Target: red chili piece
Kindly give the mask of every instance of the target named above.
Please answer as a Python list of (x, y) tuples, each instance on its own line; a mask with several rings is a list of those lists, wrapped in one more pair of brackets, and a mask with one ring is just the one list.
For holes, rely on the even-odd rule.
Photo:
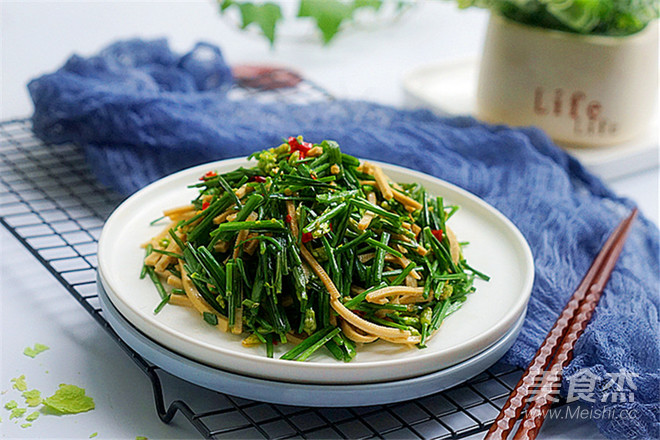
[(291, 223), (292, 219), (291, 215), (287, 214), (285, 218), (285, 222), (289, 224)]
[(442, 241), (443, 237), (443, 230), (441, 229), (437, 230), (431, 230), (432, 234), (438, 241)]
[(258, 182), (262, 183), (266, 182), (266, 178), (263, 176), (252, 176), (250, 179), (250, 181), (254, 182)]
[(311, 241), (312, 241), (313, 238), (312, 233), (308, 232), (309, 233), (303, 233), (302, 236), (302, 243), (307, 243)]
[(211, 204), (207, 201), (204, 201), (202, 205), (202, 210), (203, 210), (207, 209), (210, 205)]
[(293, 137), (288, 137), (288, 143), (290, 146), (290, 152), (293, 153), (296, 151), (300, 151), (300, 156), (303, 160), (306, 156), (306, 155), (312, 147), (312, 143), (304, 142), (300, 143), (297, 138)]
[(217, 173), (213, 171), (208, 171), (204, 176), (200, 177), (199, 181), (200, 180), (203, 181), (217, 176)]

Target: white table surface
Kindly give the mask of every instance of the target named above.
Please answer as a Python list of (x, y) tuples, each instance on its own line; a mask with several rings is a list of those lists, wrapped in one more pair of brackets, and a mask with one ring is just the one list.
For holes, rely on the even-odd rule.
[[(403, 105), (400, 77), (409, 69), (429, 63), (480, 54), (487, 16), (483, 11), (458, 11), (451, 2), (423, 2), (398, 21), (368, 29), (351, 29), (324, 49), (303, 36), (288, 35), (272, 50), (261, 37), (237, 31), (230, 20), (217, 16), (215, 3), (210, 0), (182, 2), (76, 1), (65, 2), (3, 1), (0, 13), (2, 64), (2, 92), (0, 104), (0, 120), (26, 117), (33, 109), (25, 87), (30, 78), (55, 70), (73, 53), (90, 55), (114, 40), (132, 37), (152, 38), (167, 37), (175, 50), (184, 51), (201, 39), (220, 45), (229, 63), (266, 62), (293, 67), (337, 96), (368, 99), (388, 104)], [(171, 425), (162, 424), (155, 413), (151, 387), (146, 377), (66, 291), (6, 230), (0, 228), (0, 307), (1, 325), (0, 402), (21, 398), (11, 387), (10, 379), (25, 374), (30, 388), (37, 388), (50, 395), (61, 382), (83, 386), (96, 402), (96, 410), (87, 413), (65, 417), (43, 416), (29, 428), (22, 428), (9, 419), (7, 410), (0, 409), (2, 438), (87, 438), (96, 431), (99, 438), (133, 439), (137, 436), (156, 438), (199, 438), (198, 434), (183, 417), (177, 416)], [(636, 201), (645, 215), (658, 223), (658, 168), (607, 182), (615, 191)], [(592, 422), (547, 421), (540, 438), (601, 438)], [(22, 354), (24, 348), (38, 342), (52, 347), (32, 360)]]

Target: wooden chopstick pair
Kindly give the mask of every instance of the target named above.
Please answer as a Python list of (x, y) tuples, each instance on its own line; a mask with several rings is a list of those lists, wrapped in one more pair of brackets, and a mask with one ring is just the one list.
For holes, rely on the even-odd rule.
[(540, 347), (532, 361), (509, 397), (484, 440), (507, 439), (529, 398), (534, 393), (534, 398), (515, 434), (514, 440), (535, 439), (553, 402), (552, 392), (556, 392), (561, 381), (562, 370), (571, 360), (575, 344), (587, 325), (615, 266), (633, 222), (637, 214), (636, 207), (629, 216), (618, 225), (608, 238), (583, 279)]

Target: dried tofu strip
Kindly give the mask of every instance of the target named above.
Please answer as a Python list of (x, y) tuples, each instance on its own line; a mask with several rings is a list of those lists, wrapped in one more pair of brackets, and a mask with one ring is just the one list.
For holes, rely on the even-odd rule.
[(337, 297), (330, 302), (333, 309), (345, 320), (357, 328), (369, 334), (382, 338), (398, 339), (410, 337), (411, 335), (410, 331), (379, 325), (368, 321), (355, 314), (343, 305)]
[(424, 299), (423, 295), (404, 295), (398, 298), (398, 302), (401, 304), (412, 304), (416, 303), (427, 302), (431, 300), (432, 298), (432, 293), (430, 293), (428, 297)]
[(253, 239), (244, 244), (244, 252), (251, 256), (252, 256), (258, 247), (259, 245), (259, 241), (255, 240), (254, 239), (259, 235), (256, 233), (249, 233), (247, 237), (248, 240)]
[(197, 213), (196, 211), (192, 211), (184, 213), (178, 214), (177, 214), (169, 216), (170, 219), (175, 222), (184, 221), (188, 220), (194, 217)]
[(255, 347), (261, 345), (261, 341), (257, 335), (253, 333), (244, 338), (241, 342), (241, 344), (245, 347)]
[(409, 295), (422, 296), (424, 292), (424, 287), (419, 287), (413, 288), (405, 286), (389, 286), (371, 292), (366, 295), (366, 300), (370, 302), (376, 302), (380, 300), (391, 296), (400, 295)]
[(235, 316), (234, 320), (234, 324), (231, 328), (231, 333), (236, 334), (240, 334), (243, 332), (242, 319), (242, 305), (239, 304), (235, 309), (234, 316)]
[(389, 180), (380, 167), (369, 162), (365, 162), (363, 167), (368, 174), (372, 174), (374, 176), (376, 183), (378, 189), (385, 200), (391, 200), (394, 196), (392, 189), (389, 184)]
[(208, 305), (189, 278), (186, 272), (182, 261), (179, 259), (179, 267), (184, 291), (195, 309), (201, 314), (210, 313), (216, 316), (218, 321), (217, 327), (221, 330), (226, 332), (228, 329), (228, 323), (227, 318), (219, 314), (212, 308)]
[(249, 185), (245, 184), (239, 188), (235, 191), (236, 196), (240, 199), (241, 199), (246, 195), (254, 190), (255, 189), (251, 186), (247, 186)]
[(405, 194), (405, 191), (397, 184), (391, 181), (388, 176), (384, 173), (380, 167), (370, 164), (369, 170), (370, 174), (374, 174), (376, 181), (366, 180), (359, 181), (363, 185), (375, 185), (379, 190), (385, 199), (389, 201), (393, 198), (403, 205), (410, 212), (422, 209), (423, 205)]
[(423, 207), (420, 203), (406, 195), (398, 190), (393, 190), (393, 195), (394, 199), (403, 204), (404, 206), (413, 208), (413, 210), (419, 210)]
[(226, 253), (229, 249), (231, 247), (232, 243), (228, 241), (221, 241), (223, 240), (216, 242), (214, 245), (214, 251), (222, 253)]
[(162, 254), (160, 254), (156, 252), (153, 252), (147, 256), (144, 260), (144, 264), (150, 266), (155, 266), (160, 259), (160, 258)]
[(236, 205), (232, 205), (232, 206), (214, 218), (213, 221), (214, 224), (218, 224), (222, 223), (227, 220), (227, 218), (231, 215), (236, 213)]
[[(411, 243), (412, 241), (408, 236), (401, 234), (399, 234), (395, 233), (391, 235), (392, 238), (398, 240), (403, 241), (407, 243)], [(401, 225), (405, 227), (403, 224)]]
[(421, 342), (421, 336), (413, 335), (412, 335), (405, 338), (395, 338), (381, 337), (381, 339), (386, 340), (386, 341), (398, 344), (404, 344), (409, 346), (409, 348), (413, 348), (413, 347)]
[[(393, 233), (392, 238), (412, 244), (412, 240), (407, 236), (402, 234), (394, 234)], [(414, 250), (421, 256), (425, 256), (428, 252), (428, 250), (422, 246), (418, 244), (416, 249)], [(399, 250), (403, 253), (407, 253), (406, 249), (399, 246)], [(405, 226), (405, 223), (402, 225)]]
[(186, 295), (171, 295), (168, 304), (174, 305), (183, 306), (194, 308), (191, 301), (190, 300)]
[(150, 244), (154, 247), (160, 247), (160, 241), (164, 238), (169, 238), (169, 230), (175, 226), (177, 222), (170, 222), (167, 226), (162, 229), (158, 234), (153, 237), (148, 241), (141, 244), (140, 247), (143, 248)]
[(290, 332), (286, 334), (287, 340), (287, 341), (296, 345), (304, 341), (305, 337), (302, 337), (296, 334)]
[[(401, 266), (402, 269), (405, 269), (413, 261), (411, 261), (405, 257), (399, 257), (388, 253), (385, 257), (385, 261), (388, 261), (388, 257), (390, 257), (390, 261), (393, 261)], [(414, 269), (410, 271), (410, 275), (417, 280), (421, 280), (422, 278), (420, 274)]]
[(195, 206), (193, 204), (189, 204), (189, 205), (182, 206), (174, 208), (173, 208), (163, 211), (164, 216), (170, 217), (176, 215), (180, 215), (186, 213), (193, 212), (193, 214), (195, 210)]
[[(170, 264), (175, 262), (175, 258), (167, 256), (157, 252), (153, 252), (144, 259), (144, 264), (154, 267), (157, 273), (163, 273)], [(151, 241), (152, 246), (156, 249), (162, 249), (161, 241), (167, 237), (163, 234), (159, 239), (153, 238)], [(169, 241), (168, 245), (165, 250), (176, 253), (180, 253), (181, 251), (174, 241)], [(179, 238), (183, 238), (184, 233), (177, 231), (176, 233)], [(169, 227), (165, 232), (169, 237)], [(168, 257), (165, 260), (164, 257)]]
[[(239, 257), (241, 249), (243, 248), (243, 243), (247, 238), (250, 231), (246, 229), (242, 229), (237, 235), (236, 239), (233, 253), (232, 258), (235, 259)], [(255, 221), (258, 217), (257, 212), (251, 212), (247, 218), (247, 221)]]
[[(161, 254), (161, 257), (155, 265), (154, 267), (156, 271), (165, 271), (169, 265), (176, 262), (176, 258), (168, 255)], [(179, 254), (182, 252), (177, 243), (173, 240), (169, 242), (169, 243), (165, 250), (174, 253)], [(183, 235), (179, 230), (175, 233), (180, 239)]]
[(408, 274), (405, 279), (405, 283), (407, 287), (417, 287), (417, 280), (410, 274)]
[(179, 288), (180, 289), (183, 287), (182, 282), (180, 278), (173, 275), (169, 275), (166, 280), (167, 284), (175, 288)]
[(453, 263), (457, 264), (460, 258), (460, 246), (458, 242), (457, 238), (453, 231), (446, 225), (445, 225), (447, 237), (449, 242), (450, 248), (450, 253)]
[[(363, 231), (367, 229), (375, 216), (375, 214), (370, 211), (366, 211), (360, 220), (358, 224), (358, 229)], [(369, 192), (367, 195), (367, 199), (371, 204), (376, 204), (377, 200), (374, 192)]]
[(361, 332), (357, 329), (345, 321), (342, 320), (340, 324), (342, 330), (345, 336), (355, 342), (364, 343), (369, 343), (373, 342), (378, 339), (376, 336), (371, 335), (367, 335)]

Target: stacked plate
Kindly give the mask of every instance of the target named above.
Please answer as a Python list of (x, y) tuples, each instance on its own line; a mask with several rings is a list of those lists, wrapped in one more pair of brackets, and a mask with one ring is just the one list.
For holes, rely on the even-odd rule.
[(150, 280), (139, 278), (144, 252), (139, 246), (158, 233), (163, 226), (149, 224), (166, 209), (188, 203), (197, 196), (195, 190), (186, 187), (208, 171), (226, 172), (249, 164), (243, 159), (233, 159), (204, 165), (179, 172), (154, 183), (135, 194), (118, 207), (106, 223), (99, 241), (98, 256), (99, 265), (98, 282), (99, 294), (106, 319), (125, 342), (150, 362), (183, 379), (214, 390), (241, 397), (265, 402), (305, 406), (352, 406), (382, 404), (408, 400), (441, 391), (475, 376), (498, 360), (513, 343), (521, 328), (532, 286), (534, 270), (531, 251), (522, 235), (509, 220), (492, 207), (472, 194), (436, 178), (410, 170), (386, 164), (380, 164), (389, 177), (398, 182), (419, 182), (431, 194), (444, 197), (445, 202), (461, 206), (449, 223), (459, 239), (471, 241), (463, 251), (470, 264), (491, 276), (491, 281), (475, 281), (476, 292), (470, 295), (462, 308), (447, 319), (424, 350), (411, 349), (380, 341), (359, 347), (357, 357), (349, 363), (343, 363), (320, 351), (306, 362), (280, 360), (277, 355), (291, 348), (278, 345), (274, 358), (267, 358), (263, 347), (247, 348), (241, 345), (242, 336), (221, 332), (204, 322), (196, 311), (184, 307), (166, 306), (157, 315), (153, 312), (160, 299)]

